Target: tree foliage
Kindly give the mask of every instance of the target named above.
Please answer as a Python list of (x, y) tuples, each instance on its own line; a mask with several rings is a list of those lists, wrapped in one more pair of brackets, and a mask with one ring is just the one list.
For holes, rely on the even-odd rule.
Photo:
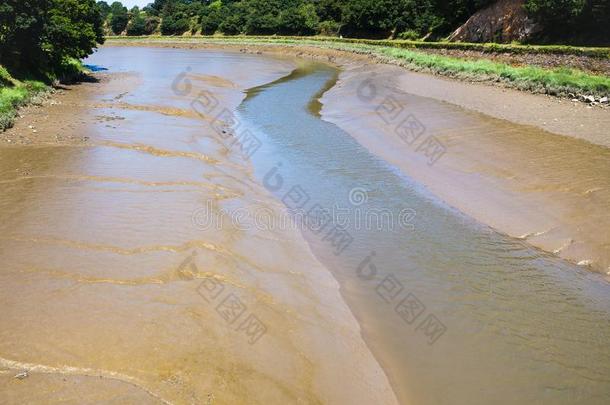
[[(188, 31), (211, 35), (218, 32), (226, 35), (249, 34), (313, 35), (318, 34), (370, 38), (417, 38), (440, 39), (452, 32), (478, 10), (493, 3), (496, 0), (154, 0), (142, 10), (141, 14), (130, 16), (136, 23), (130, 23), (127, 34), (132, 35), (141, 32), (142, 21), (154, 17), (161, 19), (161, 33), (165, 35), (180, 35)], [(596, 41), (610, 41), (610, 0), (525, 0), (525, 10), (544, 27), (543, 35), (550, 39)], [(123, 31), (128, 24), (123, 21), (127, 10), (119, 12), (102, 1), (99, 6), (113, 32)]]
[(111, 8), (107, 2), (102, 0), (103, 1), (98, 1), (97, 4), (101, 14), (102, 19), (105, 20), (111, 12)]
[(127, 35), (136, 36), (143, 35), (147, 34), (145, 17), (137, 9), (137, 12), (132, 11), (131, 13), (132, 15), (126, 30)]
[(111, 4), (110, 9), (110, 26), (114, 34), (118, 34), (122, 33), (125, 29), (129, 21), (129, 17), (127, 8), (122, 5), (122, 3), (116, 1)]
[[(118, 1), (100, 1), (94, 7), (94, 0), (1, 0), (0, 5), (0, 51), (5, 58), (24, 49), (32, 50), (34, 59), (46, 58), (54, 61), (63, 50), (76, 55), (75, 49), (86, 48), (98, 38), (102, 21), (109, 32), (115, 34), (142, 35), (160, 32), (165, 35), (181, 35), (188, 31), (210, 35), (217, 32), (225, 34), (337, 35), (368, 38), (421, 38), (438, 39), (444, 37), (464, 22), (476, 11), (494, 2), (494, 0), (155, 0), (141, 10), (136, 7), (129, 11)], [(540, 40), (569, 42), (604, 43), (610, 42), (610, 0), (525, 0), (525, 10), (544, 27)], [(69, 51), (73, 40), (79, 43)]]
[(92, 53), (97, 44), (103, 42), (102, 13), (94, 0), (3, 0), (0, 4), (0, 63), (14, 70), (44, 73), (58, 72), (69, 58), (80, 59)]
[(527, 0), (525, 7), (528, 12), (544, 24), (546, 39), (551, 40), (586, 42), (596, 42), (604, 37), (606, 46), (610, 41), (610, 0)]

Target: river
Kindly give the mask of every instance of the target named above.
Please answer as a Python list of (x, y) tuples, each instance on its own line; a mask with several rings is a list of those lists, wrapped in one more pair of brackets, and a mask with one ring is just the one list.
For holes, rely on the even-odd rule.
[[(252, 401), (335, 402), (349, 398), (350, 375), (363, 373), (369, 357), (353, 342), (354, 357), (366, 359), (349, 365), (349, 348), (338, 349), (344, 332), (354, 328), (333, 298), (315, 305), (333, 294), (330, 279), (338, 281), (340, 294), (356, 321), (367, 348), (382, 368), (401, 404), (573, 403), (606, 404), (610, 398), (610, 286), (598, 275), (500, 233), (448, 206), (405, 173), (369, 152), (345, 131), (321, 118), (319, 97), (336, 82), (339, 70), (326, 64), (218, 51), (107, 47), (90, 57), (86, 62), (130, 77), (119, 90), (94, 96), (96, 124), (86, 126), (90, 144), (2, 150), (2, 222), (3, 303), (11, 308), (3, 317), (2, 358), (19, 358), (23, 364), (78, 364), (82, 369), (111, 370), (137, 378), (137, 385), (179, 403), (214, 398), (221, 403), (248, 402), (243, 396), (272, 379), (279, 393), (265, 387)], [(203, 273), (212, 273), (253, 299), (244, 298), (252, 312), (267, 320), (269, 338), (251, 349), (235, 349), (240, 336), (227, 334), (194, 292)], [(235, 112), (233, 129), (198, 113), (192, 98), (200, 91), (200, 106)], [(180, 264), (191, 253), (204, 261), (191, 273), (185, 274)], [(26, 161), (30, 174), (15, 178), (14, 170)], [(339, 387), (328, 388), (318, 380), (332, 376)], [(206, 395), (210, 386), (223, 386), (215, 396)], [(252, 369), (264, 378), (247, 380)], [(200, 324), (196, 333), (189, 323), (195, 318)], [(223, 375), (221, 385), (210, 373)], [(275, 348), (278, 358), (267, 357)]]
[[(310, 198), (304, 209), (318, 204), (343, 217), (345, 226), (355, 241), (340, 255), (334, 255), (332, 244), (315, 232), (305, 232), (315, 252), (341, 282), (343, 294), (361, 323), (367, 341), (383, 365), (400, 397), (419, 403), (575, 403), (605, 403), (609, 394), (610, 354), (606, 347), (610, 334), (610, 304), (607, 287), (599, 277), (513, 239), (501, 235), (446, 206), (404, 174), (371, 154), (341, 129), (311, 113), (310, 101), (338, 73), (322, 64), (251, 91), (239, 110), (245, 122), (251, 123), (263, 140), (263, 152), (254, 159), (261, 180), (279, 161), (286, 184), (277, 194), (280, 199), (293, 186), (301, 186)], [(426, 336), (427, 315), (435, 316), (447, 330)], [(403, 319), (399, 303), (412, 293), (417, 307)], [(354, 201), (354, 190), (362, 191), (365, 200)], [(376, 277), (371, 277), (371, 264), (377, 268)]]

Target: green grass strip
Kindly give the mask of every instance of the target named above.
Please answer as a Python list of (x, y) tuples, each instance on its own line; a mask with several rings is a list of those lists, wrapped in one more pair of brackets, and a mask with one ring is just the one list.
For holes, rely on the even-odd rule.
[(111, 36), (107, 39), (114, 39), (171, 38), (177, 40), (188, 40), (193, 38), (212, 39), (224, 38), (249, 39), (268, 41), (288, 41), (301, 40), (325, 42), (332, 42), (350, 44), (357, 44), (392, 47), (406, 49), (440, 49), (474, 51), (489, 53), (536, 54), (552, 54), (585, 56), (606, 59), (610, 58), (610, 47), (581, 47), (562, 45), (534, 45), (512, 44), (484, 43), (449, 42), (444, 41), (434, 42), (407, 40), (381, 40), (312, 36), (248, 36), (244, 35), (230, 36), (219, 36), (171, 37), (156, 35), (141, 37)]
[(48, 90), (49, 87), (43, 82), (30, 80), (24, 81), (19, 81), (15, 79), (8, 73), (4, 67), (0, 66), (0, 132), (11, 127), (17, 114), (16, 112), (17, 108), (30, 102), (34, 96), (44, 91)]

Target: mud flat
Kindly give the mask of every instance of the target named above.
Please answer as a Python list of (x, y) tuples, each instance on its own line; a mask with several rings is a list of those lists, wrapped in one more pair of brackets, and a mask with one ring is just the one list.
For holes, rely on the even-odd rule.
[[(314, 403), (389, 404), (397, 402), (386, 376), (360, 336), (360, 327), (340, 295), (336, 280), (313, 256), (299, 231), (207, 226), (203, 209), (240, 209), (255, 203), (271, 216), (283, 216), (285, 208), (254, 179), (249, 161), (223, 140), (225, 133), (210, 125), (222, 110), (232, 111), (244, 97), (243, 90), (275, 80), (293, 70), (295, 61), (228, 52), (209, 52), (140, 48), (104, 48), (87, 62), (111, 69), (96, 74), (99, 82), (67, 87), (41, 108), (26, 109), (14, 128), (4, 134), (0, 155), (0, 300), (4, 305), (0, 320), (0, 389), (4, 399), (39, 403), (78, 398), (80, 402), (119, 400), (123, 403)], [(194, 110), (194, 99), (211, 110)]]
[[(107, 47), (88, 62), (111, 68), (112, 73), (96, 74), (100, 81), (66, 89), (45, 108), (28, 110), (16, 127), (2, 136), (9, 141), (0, 151), (2, 296), (3, 301), (0, 387), (7, 397), (37, 400), (37, 393), (104, 400), (107, 391), (134, 403), (396, 403), (482, 403), (498, 402), (607, 403), (608, 392), (610, 303), (605, 282), (583, 268), (602, 269), (607, 240), (607, 175), (606, 112), (541, 97), (409, 73), (397, 67), (376, 64), (364, 57), (313, 49), (249, 47), (241, 49), (197, 51), (198, 44), (162, 44), (166, 48)], [(286, 218), (286, 207), (262, 186), (257, 163), (251, 164), (231, 141), (232, 131), (214, 120), (225, 108), (232, 112), (244, 99), (244, 91), (269, 82), (242, 103), (238, 111), (268, 133), (257, 159), (269, 166), (289, 157), (282, 170), (287, 184), (300, 184), (327, 205), (346, 199), (353, 186), (364, 187), (370, 200), (357, 207), (380, 210), (412, 204), (418, 219), (411, 230), (376, 233), (361, 228), (348, 255), (328, 259), (296, 229), (210, 224), (210, 214), (251, 209), (263, 210), (272, 224)], [(416, 324), (406, 325), (371, 283), (354, 274), (373, 262), (383, 277), (389, 274), (425, 303), (426, 311), (446, 323), (447, 333), (432, 346)], [(300, 62), (294, 56), (327, 60), (344, 68), (333, 88), (334, 69), (317, 67), (287, 76)], [(444, 148), (442, 156), (426, 154), (417, 144), (432, 134)], [(527, 244), (542, 246), (582, 265), (578, 267)], [(309, 99), (325, 90), (321, 109)], [(520, 239), (498, 234), (481, 223), (514, 235)], [(438, 201), (439, 197), (468, 216)]]
[[(610, 273), (610, 113), (545, 97), (481, 85), (461, 83), (408, 72), (396, 67), (384, 65), (351, 66), (341, 73), (339, 84), (324, 95), (322, 114), (325, 119), (338, 125), (375, 153), (398, 167), (447, 203), (481, 222), (513, 237), (523, 239), (535, 246), (603, 274)], [(437, 155), (423, 146), (432, 139), (439, 142)]]
[[(299, 47), (276, 45), (225, 45), (196, 40), (190, 41), (140, 42), (152, 46), (194, 49), (239, 49), (243, 52), (293, 56), (323, 60), (342, 68), (337, 84), (323, 95), (322, 117), (344, 129), (371, 151), (412, 177), (450, 205), (507, 235), (526, 240), (532, 245), (605, 275), (610, 271), (610, 111), (560, 99), (482, 84), (464, 82), (406, 70), (400, 67), (384, 64), (368, 56), (308, 46)], [(433, 166), (417, 145), (431, 136), (437, 138), (447, 151)], [(415, 131), (421, 136), (415, 144), (414, 135), (400, 135), (399, 125), (409, 116), (415, 117)], [(138, 46), (138, 41), (111, 40), (114, 46)]]

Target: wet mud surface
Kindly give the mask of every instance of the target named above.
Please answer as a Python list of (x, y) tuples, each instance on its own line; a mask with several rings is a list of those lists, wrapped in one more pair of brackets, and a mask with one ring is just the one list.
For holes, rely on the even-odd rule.
[[(245, 89), (269, 82), (289, 73), (295, 66), (291, 59), (275, 59), (236, 53), (105, 48), (86, 61), (110, 69), (95, 75), (100, 81), (67, 87), (43, 108), (25, 110), (17, 125), (2, 136), (7, 140), (0, 149), (0, 299), (2, 303), (0, 361), (2, 398), (37, 403), (71, 401), (133, 403), (393, 403), (396, 399), (383, 372), (359, 334), (359, 326), (339, 294), (337, 282), (313, 256), (299, 231), (204, 227), (197, 219), (197, 213), (209, 205), (214, 209), (247, 207), (256, 203), (272, 216), (280, 216), (285, 210), (253, 176), (251, 165), (223, 138), (228, 124), (216, 116), (223, 110), (231, 111), (243, 100)], [(350, 384), (337, 384), (336, 375), (343, 375)], [(27, 377), (14, 378), (27, 370)]]
[[(329, 52), (323, 59), (342, 64), (344, 71), (290, 57), (298, 52), (274, 52), (274, 57), (232, 51), (106, 47), (90, 61), (112, 70), (95, 74), (99, 82), (67, 87), (54, 95), (43, 108), (27, 108), (15, 127), (3, 134), (0, 148), (0, 297), (5, 309), (1, 317), (0, 389), (9, 402), (61, 402), (74, 398), (122, 403), (606, 403), (608, 393), (610, 302), (604, 277), (609, 258), (609, 143), (603, 112), (561, 104), (536, 95), (491, 103), (505, 92), (406, 72)], [(403, 230), (350, 229), (354, 241), (342, 256), (332, 250), (336, 246), (299, 229), (267, 226), (289, 217), (290, 208), (280, 192), (288, 190), (288, 185), (301, 185), (316, 203), (397, 213), (407, 207), (417, 213)], [(263, 212), (266, 226), (208, 222), (226, 212)], [(230, 136), (248, 127), (263, 144), (254, 156), (246, 157)], [(417, 323), (399, 309), (410, 296), (426, 307)], [(410, 142), (433, 136), (441, 142), (445, 152), (438, 157)], [(264, 183), (272, 166), (282, 174), (287, 190), (272, 190)], [(447, 329), (436, 338), (420, 321), (434, 315)], [(403, 286), (396, 296), (388, 296), (388, 280)], [(376, 277), (363, 279), (361, 272), (375, 269)], [(354, 206), (353, 189), (362, 197)]]

